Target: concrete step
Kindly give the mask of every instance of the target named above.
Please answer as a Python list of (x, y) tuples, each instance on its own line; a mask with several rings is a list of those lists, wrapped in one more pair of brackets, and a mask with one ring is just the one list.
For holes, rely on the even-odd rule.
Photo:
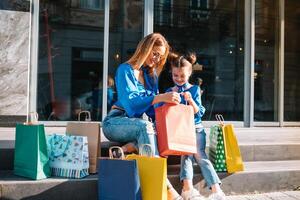
[[(254, 127), (252, 128), (235, 128), (235, 133), (240, 145), (248, 145), (257, 144), (261, 145), (278, 144), (300, 144), (300, 127), (282, 127), (284, 128), (278, 127)], [(0, 147), (4, 147), (6, 148), (10, 147), (15, 144), (8, 141), (15, 141), (15, 128), (0, 127)], [(46, 134), (60, 133), (64, 133), (66, 128), (64, 127), (45, 127)], [(207, 140), (209, 142), (208, 137), (210, 129), (209, 128), (205, 128), (207, 135)], [(107, 141), (107, 140), (102, 134), (102, 141)]]
[[(240, 148), (243, 160), (244, 161), (265, 161), (288, 160), (300, 160), (300, 153), (296, 153), (300, 151), (300, 144), (244, 144), (240, 144)], [(0, 160), (2, 161), (0, 165), (0, 170), (12, 170), (13, 168), (14, 148), (0, 148)], [(102, 142), (102, 146), (101, 153), (103, 157), (108, 156), (108, 147), (114, 145), (118, 145), (118, 143), (106, 142)], [(168, 165), (175, 165), (180, 163), (180, 156), (170, 156), (168, 159)], [(208, 146), (206, 150), (208, 151)]]
[(240, 143), (240, 148), (243, 160), (246, 161), (266, 161), (287, 160), (300, 160), (300, 154), (296, 152), (300, 152), (300, 143), (272, 143), (264, 144), (256, 143), (250, 144)]
[[(294, 160), (290, 161), (266, 161), (244, 162), (245, 167), (245, 171), (232, 174), (224, 173), (218, 173), (219, 176), (222, 182), (222, 188), (227, 195), (232, 195), (254, 193), (258, 193), (278, 191), (285, 190), (292, 190), (300, 186), (300, 160)], [(209, 190), (205, 186), (205, 182), (201, 174), (198, 166), (194, 166), (194, 185), (202, 194), (209, 195)], [(168, 170), (169, 178), (176, 190), (180, 191), (182, 187), (178, 177), (180, 166), (178, 165), (172, 165), (174, 166), (169, 166)]]
[[(245, 171), (233, 174), (219, 173), (219, 175), (222, 181), (222, 188), (227, 195), (232, 195), (258, 193), (286, 190), (292, 190), (300, 186), (300, 160), (295, 161), (285, 161), (245, 162)], [(41, 199), (46, 200), (50, 199), (73, 200), (89, 199), (90, 200), (97, 199), (97, 175), (92, 175), (80, 180), (57, 178), (50, 178), (36, 181), (24, 179), (24, 178), (13, 175), (13, 171), (0, 171), (0, 199), (25, 199), (32, 200)], [(168, 167), (168, 177), (175, 188), (179, 191), (181, 190), (181, 185), (178, 174), (179, 166), (174, 165)], [(197, 169), (194, 180), (195, 187), (203, 194), (208, 196), (209, 190), (204, 187), (205, 183), (201, 175)]]
[(0, 199), (7, 200), (17, 200), (21, 199), (32, 200), (54, 200), (58, 199), (63, 200), (97, 200), (97, 175), (92, 175), (87, 177), (83, 179), (74, 179), (54, 178), (50, 178), (42, 180), (37, 180), (37, 181), (25, 179), (21, 177), (15, 176), (12, 171), (0, 171)]
[[(236, 135), (238, 139), (242, 155), (244, 161), (265, 161), (288, 160), (300, 160), (300, 154), (296, 152), (300, 152), (300, 128), (298, 127), (293, 128), (291, 127), (286, 128), (270, 127), (265, 127), (261, 128), (236, 128)], [(6, 128), (0, 127), (0, 170), (13, 170), (13, 160), (15, 137), (15, 128)], [(65, 127), (45, 127), (46, 132), (47, 134), (60, 133), (65, 133)], [(107, 156), (107, 150), (108, 146), (116, 144), (117, 143), (109, 143), (106, 138), (102, 137), (102, 156)], [(176, 156), (170, 156), (168, 160), (168, 165), (176, 165), (180, 163), (180, 157)], [(205, 132), (209, 133), (209, 128), (207, 128)], [(209, 135), (207, 133), (207, 141), (209, 141), (208, 137)]]
[(259, 194), (241, 195), (236, 195), (227, 197), (227, 200), (300, 200), (300, 191), (281, 191), (279, 192), (275, 192)]

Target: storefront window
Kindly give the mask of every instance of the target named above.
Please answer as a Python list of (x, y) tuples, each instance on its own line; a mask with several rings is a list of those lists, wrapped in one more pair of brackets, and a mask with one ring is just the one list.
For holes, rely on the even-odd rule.
[(109, 46), (108, 69), (108, 79), (107, 104), (108, 112), (116, 99), (116, 95), (114, 81), (115, 73), (118, 66), (122, 63), (127, 61), (131, 56), (134, 52), (136, 48), (138, 43), (143, 37), (143, 23), (144, 19), (143, 14), (144, 2), (136, 0), (127, 0), (123, 1), (115, 0), (110, 0), (110, 15), (109, 38)]
[(285, 53), (284, 66), (284, 121), (300, 121), (300, 65), (300, 37), (299, 39), (300, 31), (300, 0), (286, 0), (285, 3), (285, 38), (284, 42), (285, 44), (285, 50), (284, 55)]
[[(193, 74), (191, 78), (191, 83), (200, 85), (202, 92), (202, 101), (206, 111), (203, 120), (215, 120), (215, 114), (222, 114), (226, 120), (243, 121), (244, 90), (244, 2), (238, 0), (229, 2), (224, 0), (216, 1), (195, 0), (187, 1), (183, 0), (173, 1), (165, 1), (155, 0), (154, 21), (154, 32), (160, 32), (167, 38), (173, 49), (180, 52), (193, 51), (197, 54), (197, 61), (193, 68)], [(160, 90), (163, 91), (173, 84), (170, 76), (169, 69), (166, 68), (161, 75), (160, 82)]]
[(90, 9), (101, 10), (99, 9), (103, 10), (104, 8), (104, 0), (80, 0), (80, 8)]
[[(104, 11), (82, 9), (80, 0), (69, 1), (65, 0), (61, 1), (52, 1), (40, 0), (39, 31), (38, 76), (37, 110), (39, 114), (40, 120), (61, 121), (77, 120), (80, 111), (90, 111), (92, 115), (92, 120), (100, 120), (102, 112), (102, 87), (103, 65), (103, 45)], [(101, 1), (99, 0), (99, 6)]]
[(255, 55), (254, 92), (254, 110), (254, 121), (278, 121), (278, 109), (277, 111), (278, 103), (278, 56), (279, 40), (278, 35), (279, 27), (278, 20), (279, 16), (278, 5), (278, 1), (260, 0), (255, 0)]
[(16, 11), (29, 12), (30, 10), (30, 0), (1, 0), (0, 3), (0, 10), (7, 10)]

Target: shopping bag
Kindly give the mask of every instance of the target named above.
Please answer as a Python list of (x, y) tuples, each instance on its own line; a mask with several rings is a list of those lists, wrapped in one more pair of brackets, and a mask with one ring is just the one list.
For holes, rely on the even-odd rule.
[(196, 138), (194, 120), (194, 111), (192, 106), (179, 104), (180, 105), (168, 104), (163, 104), (165, 105), (155, 108), (156, 126), (157, 132), (158, 146), (159, 152), (161, 156), (176, 155), (184, 155), (197, 153), (196, 144)]
[(81, 178), (85, 177), (90, 174), (88, 173), (89, 165), (88, 144), (87, 137), (83, 136), (60, 135), (55, 134), (47, 136), (48, 149), (49, 155), (49, 162), (52, 176), (55, 176), (71, 178)]
[(45, 136), (44, 125), (40, 124), (34, 124), (30, 125), (24, 124), (17, 124), (16, 127), (15, 150), (14, 153), (14, 174), (32, 179), (41, 179), (46, 178), (50, 176), (49, 159), (47, 149), (46, 139)]
[[(112, 146), (114, 147), (110, 147), (109, 152), (110, 158), (100, 158), (98, 162), (99, 162), (98, 185), (98, 199), (103, 200), (118, 200), (122, 199), (135, 200), (142, 200), (141, 193), (141, 189), (139, 176), (137, 162), (134, 160), (124, 160), (124, 153), (120, 147)], [(122, 154), (121, 159), (114, 159), (113, 157), (112, 150), (118, 148)]]
[(222, 130), (224, 139), (225, 149), (225, 153), (227, 169), (228, 173), (232, 173), (245, 170), (244, 169), (244, 166), (241, 155), (240, 150), (235, 133), (234, 132), (234, 128), (233, 124), (226, 124), (224, 123), (224, 119), (220, 114), (219, 117), (221, 121)]
[[(87, 136), (88, 140), (89, 160), (89, 165), (90, 165), (89, 169), (89, 173), (96, 173), (97, 171), (97, 160), (100, 156), (101, 154), (100, 149), (101, 151), (100, 144), (101, 140), (100, 139), (101, 134), (100, 129), (100, 122), (91, 122), (91, 116), (89, 111), (83, 111), (79, 113), (78, 118), (78, 122), (69, 122), (67, 123), (66, 132), (67, 135), (76, 135)], [(86, 114), (86, 121), (80, 121), (80, 117), (82, 114)]]
[(147, 147), (151, 149), (151, 145), (142, 145), (139, 151), (140, 155), (131, 154), (126, 156), (127, 161), (128, 160), (136, 160), (138, 165), (140, 179), (141, 185), (142, 199), (145, 200), (166, 200), (167, 198), (167, 187), (166, 183), (167, 175), (167, 165), (166, 158), (154, 157), (153, 156), (153, 150), (150, 150), (151, 156), (147, 156), (143, 153), (145, 149), (145, 147)]
[(219, 123), (218, 125), (211, 126), (209, 140), (209, 158), (213, 165), (217, 173), (218, 172), (225, 172), (227, 171), (225, 153), (225, 148), (223, 136), (222, 128)]

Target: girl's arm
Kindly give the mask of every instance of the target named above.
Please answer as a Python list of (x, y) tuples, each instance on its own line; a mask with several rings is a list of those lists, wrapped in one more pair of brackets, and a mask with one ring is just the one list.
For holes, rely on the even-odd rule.
[(194, 110), (194, 114), (198, 113), (199, 109), (199, 107), (193, 99), (191, 93), (187, 91), (188, 92), (184, 92), (183, 94), (184, 98), (188, 103), (188, 104), (192, 106)]

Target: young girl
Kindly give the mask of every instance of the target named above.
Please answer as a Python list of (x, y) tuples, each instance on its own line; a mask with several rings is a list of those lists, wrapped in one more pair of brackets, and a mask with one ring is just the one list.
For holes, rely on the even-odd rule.
[(181, 195), (184, 200), (199, 200), (204, 199), (197, 190), (193, 188), (193, 161), (196, 161), (200, 168), (206, 182), (209, 188), (211, 188), (212, 192), (208, 199), (213, 200), (225, 200), (225, 195), (220, 187), (221, 182), (217, 174), (207, 156), (205, 152), (206, 142), (206, 134), (202, 125), (201, 119), (204, 114), (205, 110), (201, 103), (200, 86), (189, 84), (189, 78), (192, 73), (192, 64), (194, 64), (196, 60), (195, 54), (191, 53), (184, 56), (173, 53), (169, 53), (169, 59), (171, 67), (172, 77), (175, 86), (166, 90), (180, 93), (182, 97), (181, 103), (191, 105), (194, 111), (197, 145), (197, 154), (192, 155), (182, 156), (181, 160), (181, 164), (180, 179), (183, 183), (183, 187)]

